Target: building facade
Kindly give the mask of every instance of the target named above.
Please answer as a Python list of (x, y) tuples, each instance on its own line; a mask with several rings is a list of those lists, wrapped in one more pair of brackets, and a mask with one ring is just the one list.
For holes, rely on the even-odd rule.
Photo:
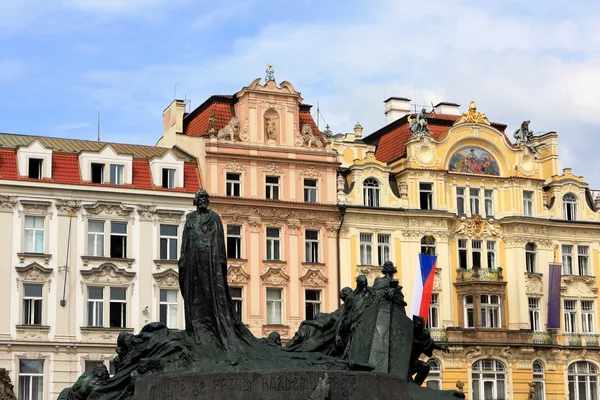
[(199, 186), (199, 174), (195, 158), (177, 148), (172, 149), (42, 137), (0, 134), (0, 260), (0, 292), (5, 293), (0, 310), (0, 366), (8, 370), (19, 399), (55, 399), (63, 388), (72, 385), (81, 373), (92, 370), (98, 363), (104, 363), (111, 371), (118, 334), (122, 332), (138, 332), (147, 322), (160, 321), (175, 329), (183, 327), (183, 309), (178, 288), (177, 260), (185, 213), (193, 209), (193, 197)]
[[(600, 219), (591, 192), (582, 177), (575, 176), (570, 169), (558, 170), (558, 135), (552, 132), (536, 137), (518, 135), (517, 144), (508, 139), (504, 125), (491, 122), (471, 104), (467, 112), (461, 113), (456, 104), (439, 103), (427, 118), (427, 133), (414, 135), (410, 128), (419, 123), (419, 115), (410, 114), (410, 99), (392, 98), (386, 101), (387, 125), (363, 139), (358, 124), (353, 134), (338, 135), (330, 139), (332, 147), (338, 151), (342, 165), (338, 193), (341, 208), (345, 210), (340, 234), (342, 275), (342, 285), (349, 285), (360, 273), (368, 276), (371, 283), (384, 261), (392, 260), (399, 270), (397, 276), (410, 307), (419, 253), (436, 254), (438, 259), (428, 324), (435, 339), (450, 345), (450, 354), (436, 353), (429, 362), (432, 369), (427, 384), (435, 388), (454, 389), (460, 380), (469, 399), (526, 399), (530, 390), (535, 390), (535, 399), (597, 399), (600, 361), (597, 317)], [(562, 263), (560, 303), (561, 329), (547, 329), (549, 263)]]
[(211, 207), (222, 216), (226, 229), (228, 256), (228, 279), (239, 315), (255, 336), (264, 337), (276, 329), (284, 342), (292, 337), (303, 320), (312, 318), (318, 312), (337, 308), (340, 288), (338, 275), (337, 234), (339, 227), (336, 193), (337, 154), (325, 142), (310, 114), (310, 106), (302, 104), (302, 98), (289, 82), (276, 83), (272, 76), (267, 76), (264, 85), (257, 79), (234, 95), (211, 97), (190, 113), (184, 113), (184, 102), (176, 100), (164, 111), (164, 135), (158, 144), (165, 147), (177, 146), (198, 158), (203, 186), (211, 195)]

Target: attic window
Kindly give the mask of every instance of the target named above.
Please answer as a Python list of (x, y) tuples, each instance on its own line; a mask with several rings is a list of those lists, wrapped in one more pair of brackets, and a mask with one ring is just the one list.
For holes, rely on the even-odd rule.
[(29, 162), (28, 177), (32, 179), (42, 179), (42, 165), (43, 161), (42, 159), (34, 158), (29, 158)]
[(91, 163), (91, 182), (93, 183), (97, 183), (101, 184), (104, 183), (104, 164), (95, 163)]
[(175, 169), (166, 168), (162, 168), (162, 187), (165, 188), (174, 188), (175, 186)]

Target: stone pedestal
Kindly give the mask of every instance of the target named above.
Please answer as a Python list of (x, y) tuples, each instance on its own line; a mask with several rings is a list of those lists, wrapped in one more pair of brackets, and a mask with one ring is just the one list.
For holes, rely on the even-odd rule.
[[(327, 399), (332, 400), (409, 400), (408, 384), (405, 379), (385, 374), (345, 371), (302, 371), (288, 370), (284, 371), (223, 372), (172, 374), (159, 374), (139, 379), (136, 383), (134, 400), (243, 400), (323, 400)], [(327, 374), (328, 397), (316, 391), (317, 387)]]

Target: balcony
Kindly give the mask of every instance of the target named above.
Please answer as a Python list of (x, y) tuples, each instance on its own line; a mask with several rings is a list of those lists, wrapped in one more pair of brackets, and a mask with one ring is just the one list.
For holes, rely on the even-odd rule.
[(537, 332), (533, 332), (533, 343), (536, 344), (549, 344), (547, 345), (553, 344), (553, 340), (552, 335), (550, 332), (544, 331), (535, 331)]
[(429, 331), (432, 339), (436, 342), (447, 342), (448, 340), (448, 336), (447, 332), (445, 328), (429, 328)]
[(474, 281), (495, 282), (503, 282), (504, 278), (502, 273), (503, 269), (500, 267), (496, 269), (480, 268), (473, 268), (469, 269), (457, 268), (457, 282), (470, 282)]
[(584, 347), (599, 347), (599, 335), (595, 334), (584, 334), (572, 333), (564, 334), (564, 342), (563, 342), (565, 346)]
[(447, 341), (450, 343), (475, 343), (479, 344), (484, 343), (513, 344), (520, 344), (520, 345), (533, 342), (533, 333), (528, 330), (510, 330), (502, 329), (480, 328), (472, 329), (474, 328), (447, 327), (446, 331), (447, 335)]

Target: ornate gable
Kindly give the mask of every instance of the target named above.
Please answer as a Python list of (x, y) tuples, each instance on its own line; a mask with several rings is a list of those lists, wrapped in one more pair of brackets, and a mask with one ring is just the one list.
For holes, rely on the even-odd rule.
[(285, 272), (283, 268), (278, 266), (269, 266), (265, 273), (261, 277), (263, 281), (263, 285), (274, 286), (286, 286), (288, 279), (289, 281), (289, 276)]
[(23, 281), (28, 281), (43, 282), (47, 281), (51, 274), (53, 270), (52, 268), (45, 267), (41, 265), (36, 262), (32, 262), (26, 266), (19, 266), (15, 267), (19, 275), (19, 279)]
[(87, 270), (81, 270), (80, 272), (86, 283), (101, 284), (130, 284), (135, 276), (136, 272), (124, 270), (111, 263), (105, 263), (97, 267)]
[(320, 270), (312, 269), (308, 269), (304, 275), (300, 278), (303, 286), (312, 287), (325, 287), (329, 279), (325, 277)]
[(170, 268), (160, 272), (153, 273), (154, 280), (159, 287), (174, 287), (179, 288), (179, 275), (177, 271), (172, 268)]

